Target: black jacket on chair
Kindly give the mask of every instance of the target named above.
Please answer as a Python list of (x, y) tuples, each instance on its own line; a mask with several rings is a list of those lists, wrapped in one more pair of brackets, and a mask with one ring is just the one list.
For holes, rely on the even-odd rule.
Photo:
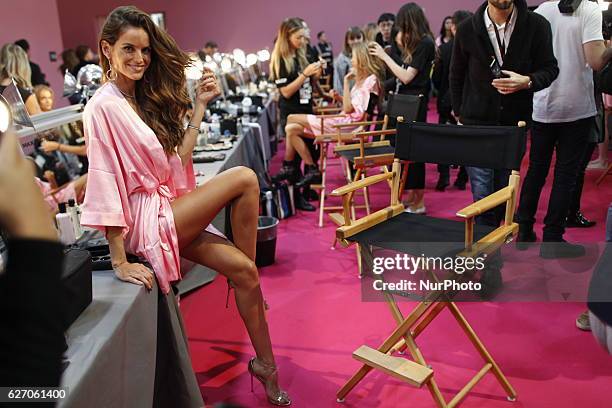
[(484, 22), (484, 15), (488, 2), (484, 3), (472, 17), (459, 25), (455, 38), (450, 74), (450, 88), (454, 114), (459, 117), (462, 123), (476, 125), (515, 125), (519, 121), (531, 121), (533, 105), (533, 93), (546, 88), (555, 80), (559, 72), (557, 61), (553, 53), (552, 36), (550, 25), (546, 19), (528, 9), (525, 0), (515, 0), (514, 4), (518, 13), (515, 25), (501, 69), (512, 71), (522, 75), (528, 75), (532, 81), (532, 88), (507, 95), (500, 94), (491, 84), (494, 78), (490, 65), (495, 53)]

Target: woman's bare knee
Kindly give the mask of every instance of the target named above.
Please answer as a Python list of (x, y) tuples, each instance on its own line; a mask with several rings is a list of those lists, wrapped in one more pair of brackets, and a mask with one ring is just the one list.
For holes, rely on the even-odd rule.
[(246, 257), (237, 263), (236, 268), (231, 279), (233, 284), (237, 289), (241, 289), (250, 290), (256, 288), (259, 284), (259, 276), (257, 268), (254, 262)]
[(252, 189), (259, 189), (259, 183), (258, 178), (255, 172), (251, 169), (247, 167), (243, 166), (237, 166), (235, 171), (240, 183), (241, 187), (244, 191)]

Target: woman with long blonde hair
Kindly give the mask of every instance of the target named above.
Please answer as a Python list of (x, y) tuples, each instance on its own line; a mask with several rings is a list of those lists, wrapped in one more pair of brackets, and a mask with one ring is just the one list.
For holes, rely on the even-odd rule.
[[(305, 31), (303, 20), (298, 18), (290, 18), (283, 21), (279, 28), (273, 51), (271, 55), (270, 74), (271, 80), (275, 82), (280, 94), (279, 104), (280, 114), (280, 124), (288, 136), (286, 126), (288, 116), (292, 114), (313, 114), (313, 102), (312, 98), (314, 81), (321, 75), (322, 69), (321, 62), (309, 63), (306, 58), (305, 39)], [(295, 151), (291, 145), (287, 142), (283, 166), (276, 179), (286, 179), (290, 181), (295, 181), (299, 172), (299, 163), (294, 161)], [(298, 202), (298, 208), (314, 210), (314, 206), (309, 208), (303, 200)]]
[[(179, 48), (173, 38), (154, 24), (149, 15), (131, 5), (114, 9), (105, 22), (99, 41), (99, 53), (106, 80), (84, 108), (83, 119), (89, 162), (88, 184), (83, 209), (82, 224), (104, 231), (109, 244), (114, 273), (120, 280), (153, 289), (155, 280), (168, 304), (175, 304), (171, 285), (181, 279), (180, 262), (181, 258), (209, 267), (228, 278), (233, 285), (237, 307), (257, 356), (248, 362), (248, 371), (264, 385), (267, 400), (274, 405), (288, 406), (292, 400), (278, 387), (278, 373), (272, 348), (255, 259), (259, 205), (259, 187), (257, 177), (251, 169), (237, 166), (220, 174), (196, 188), (192, 162), (192, 155), (201, 122), (208, 103), (221, 93), (216, 78), (211, 71), (205, 70), (196, 90), (196, 96), (190, 121), (185, 129), (183, 120), (190, 104), (186, 86), (185, 68), (190, 65), (190, 57)], [(233, 243), (213, 230), (209, 225), (219, 211), (230, 203)], [(144, 258), (151, 267), (128, 261), (127, 252)], [(172, 407), (172, 401), (156, 401), (156, 405)], [(194, 405), (204, 405), (198, 394)], [(190, 383), (197, 384), (195, 376), (190, 376)]]
[[(286, 128), (287, 138), (287, 151), (297, 151), (305, 164), (305, 177), (297, 185), (315, 184), (321, 182), (321, 174), (303, 138), (313, 139), (317, 134), (336, 132), (335, 124), (348, 124), (363, 120), (365, 114), (372, 103), (378, 104), (378, 99), (381, 95), (381, 83), (384, 77), (384, 67), (379, 59), (369, 55), (367, 45), (363, 42), (352, 45), (352, 69), (344, 76), (344, 92), (342, 98), (337, 92), (333, 91), (335, 98), (342, 100), (344, 116), (329, 119), (325, 121), (325, 128), (321, 129), (320, 119), (313, 115), (294, 114), (289, 115)], [(343, 131), (350, 132), (358, 127), (343, 127)], [(285, 154), (285, 160), (290, 162), (294, 158)], [(376, 100), (371, 99), (371, 95), (376, 95)], [(354, 85), (351, 89), (351, 81), (354, 81)]]
[(6, 43), (0, 50), (0, 93), (2, 93), (7, 86), (11, 84), (12, 78), (15, 82), (18, 90), (25, 104), (27, 112), (31, 115), (42, 112), (35, 95), (31, 91), (32, 86), (31, 81), (31, 70), (26, 52), (20, 46), (10, 43)]

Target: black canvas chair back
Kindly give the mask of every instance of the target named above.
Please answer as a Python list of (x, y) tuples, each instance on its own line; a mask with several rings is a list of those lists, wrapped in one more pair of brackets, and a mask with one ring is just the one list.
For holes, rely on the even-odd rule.
[(525, 127), (491, 126), (469, 126), (443, 125), (412, 122), (398, 123), (395, 157), (401, 160), (443, 164), (456, 164), (483, 168), (519, 170), (525, 152), (526, 140)]
[(386, 115), (389, 117), (395, 119), (399, 116), (403, 116), (404, 122), (411, 122), (417, 120), (418, 115), (423, 103), (423, 95), (417, 95), (391, 94), (389, 98)]
[(378, 95), (374, 93), (370, 93), (370, 95), (368, 105), (366, 112), (369, 118), (374, 118), (380, 112), (379, 105), (379, 100), (380, 100)]

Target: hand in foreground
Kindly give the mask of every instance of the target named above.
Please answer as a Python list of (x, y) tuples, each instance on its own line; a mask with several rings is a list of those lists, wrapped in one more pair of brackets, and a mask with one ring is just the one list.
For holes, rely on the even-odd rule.
[(196, 100), (201, 103), (205, 106), (213, 99), (221, 94), (221, 92), (216, 76), (209, 68), (204, 68), (203, 75), (198, 84), (196, 91)]
[(18, 140), (15, 134), (10, 131), (0, 135), (0, 197), (4, 197), (0, 202), (0, 223), (10, 236), (16, 238), (58, 240), (57, 234), (52, 224), (47, 205), (44, 201), (41, 191), (34, 181), (34, 170), (32, 164), (24, 158), (19, 148)]
[(152, 289), (154, 281), (153, 273), (150, 269), (143, 265), (138, 263), (133, 263), (125, 262), (113, 267), (115, 274), (120, 280), (138, 285), (145, 286), (148, 290)]
[(529, 87), (530, 78), (511, 71), (503, 70), (502, 69), (502, 73), (509, 77), (504, 78), (496, 79), (492, 81), (492, 85), (497, 89), (499, 93), (504, 94), (511, 94), (520, 91)]

